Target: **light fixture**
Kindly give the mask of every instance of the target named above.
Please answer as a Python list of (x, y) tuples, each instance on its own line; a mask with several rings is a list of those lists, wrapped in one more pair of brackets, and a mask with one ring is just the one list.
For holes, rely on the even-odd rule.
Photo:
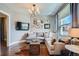
[(33, 15), (36, 15), (40, 13), (39, 10), (39, 6), (36, 4), (32, 4), (32, 6), (29, 10), (29, 13)]
[(32, 30), (35, 29), (33, 30), (38, 30), (39, 32), (40, 28), (43, 28), (42, 24), (43, 26), (43, 21), (44, 17), (40, 14), (39, 8), (40, 9), (38, 5), (39, 4), (32, 4), (31, 8), (29, 8), (29, 14), (30, 12), (29, 16), (30, 14), (31, 26)]

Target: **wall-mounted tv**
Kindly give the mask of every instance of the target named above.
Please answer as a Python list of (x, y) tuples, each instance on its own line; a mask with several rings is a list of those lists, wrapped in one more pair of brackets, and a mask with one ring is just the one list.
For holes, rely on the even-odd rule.
[(29, 30), (29, 23), (21, 22), (16, 22), (16, 30)]

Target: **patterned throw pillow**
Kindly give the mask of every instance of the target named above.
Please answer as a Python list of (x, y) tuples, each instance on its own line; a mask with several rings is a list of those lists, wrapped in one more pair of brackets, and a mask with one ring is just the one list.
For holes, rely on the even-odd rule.
[(56, 41), (56, 39), (53, 39), (51, 43), (53, 45)]

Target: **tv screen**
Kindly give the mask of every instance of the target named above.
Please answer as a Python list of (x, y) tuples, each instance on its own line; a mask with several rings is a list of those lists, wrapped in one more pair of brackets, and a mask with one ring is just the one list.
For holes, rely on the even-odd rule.
[(29, 24), (27, 23), (21, 23), (21, 29), (26, 30), (30, 29), (29, 28)]
[(29, 23), (20, 22), (16, 22), (16, 30), (29, 30)]

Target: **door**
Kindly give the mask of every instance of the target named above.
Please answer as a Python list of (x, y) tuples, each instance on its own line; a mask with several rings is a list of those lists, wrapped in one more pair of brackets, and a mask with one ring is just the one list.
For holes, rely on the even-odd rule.
[(0, 20), (0, 56), (1, 54), (2, 50), (1, 52), (2, 48), (2, 45), (3, 33), (2, 34), (3, 30), (3, 22), (1, 17)]
[(4, 19), (2, 18), (0, 18), (0, 41), (1, 45), (4, 45)]
[(2, 33), (2, 23), (0, 18), (0, 56), (1, 54), (1, 45)]
[(6, 55), (7, 51), (7, 40), (5, 40), (6, 35), (6, 31), (5, 18), (4, 17), (0, 17), (0, 55)]

